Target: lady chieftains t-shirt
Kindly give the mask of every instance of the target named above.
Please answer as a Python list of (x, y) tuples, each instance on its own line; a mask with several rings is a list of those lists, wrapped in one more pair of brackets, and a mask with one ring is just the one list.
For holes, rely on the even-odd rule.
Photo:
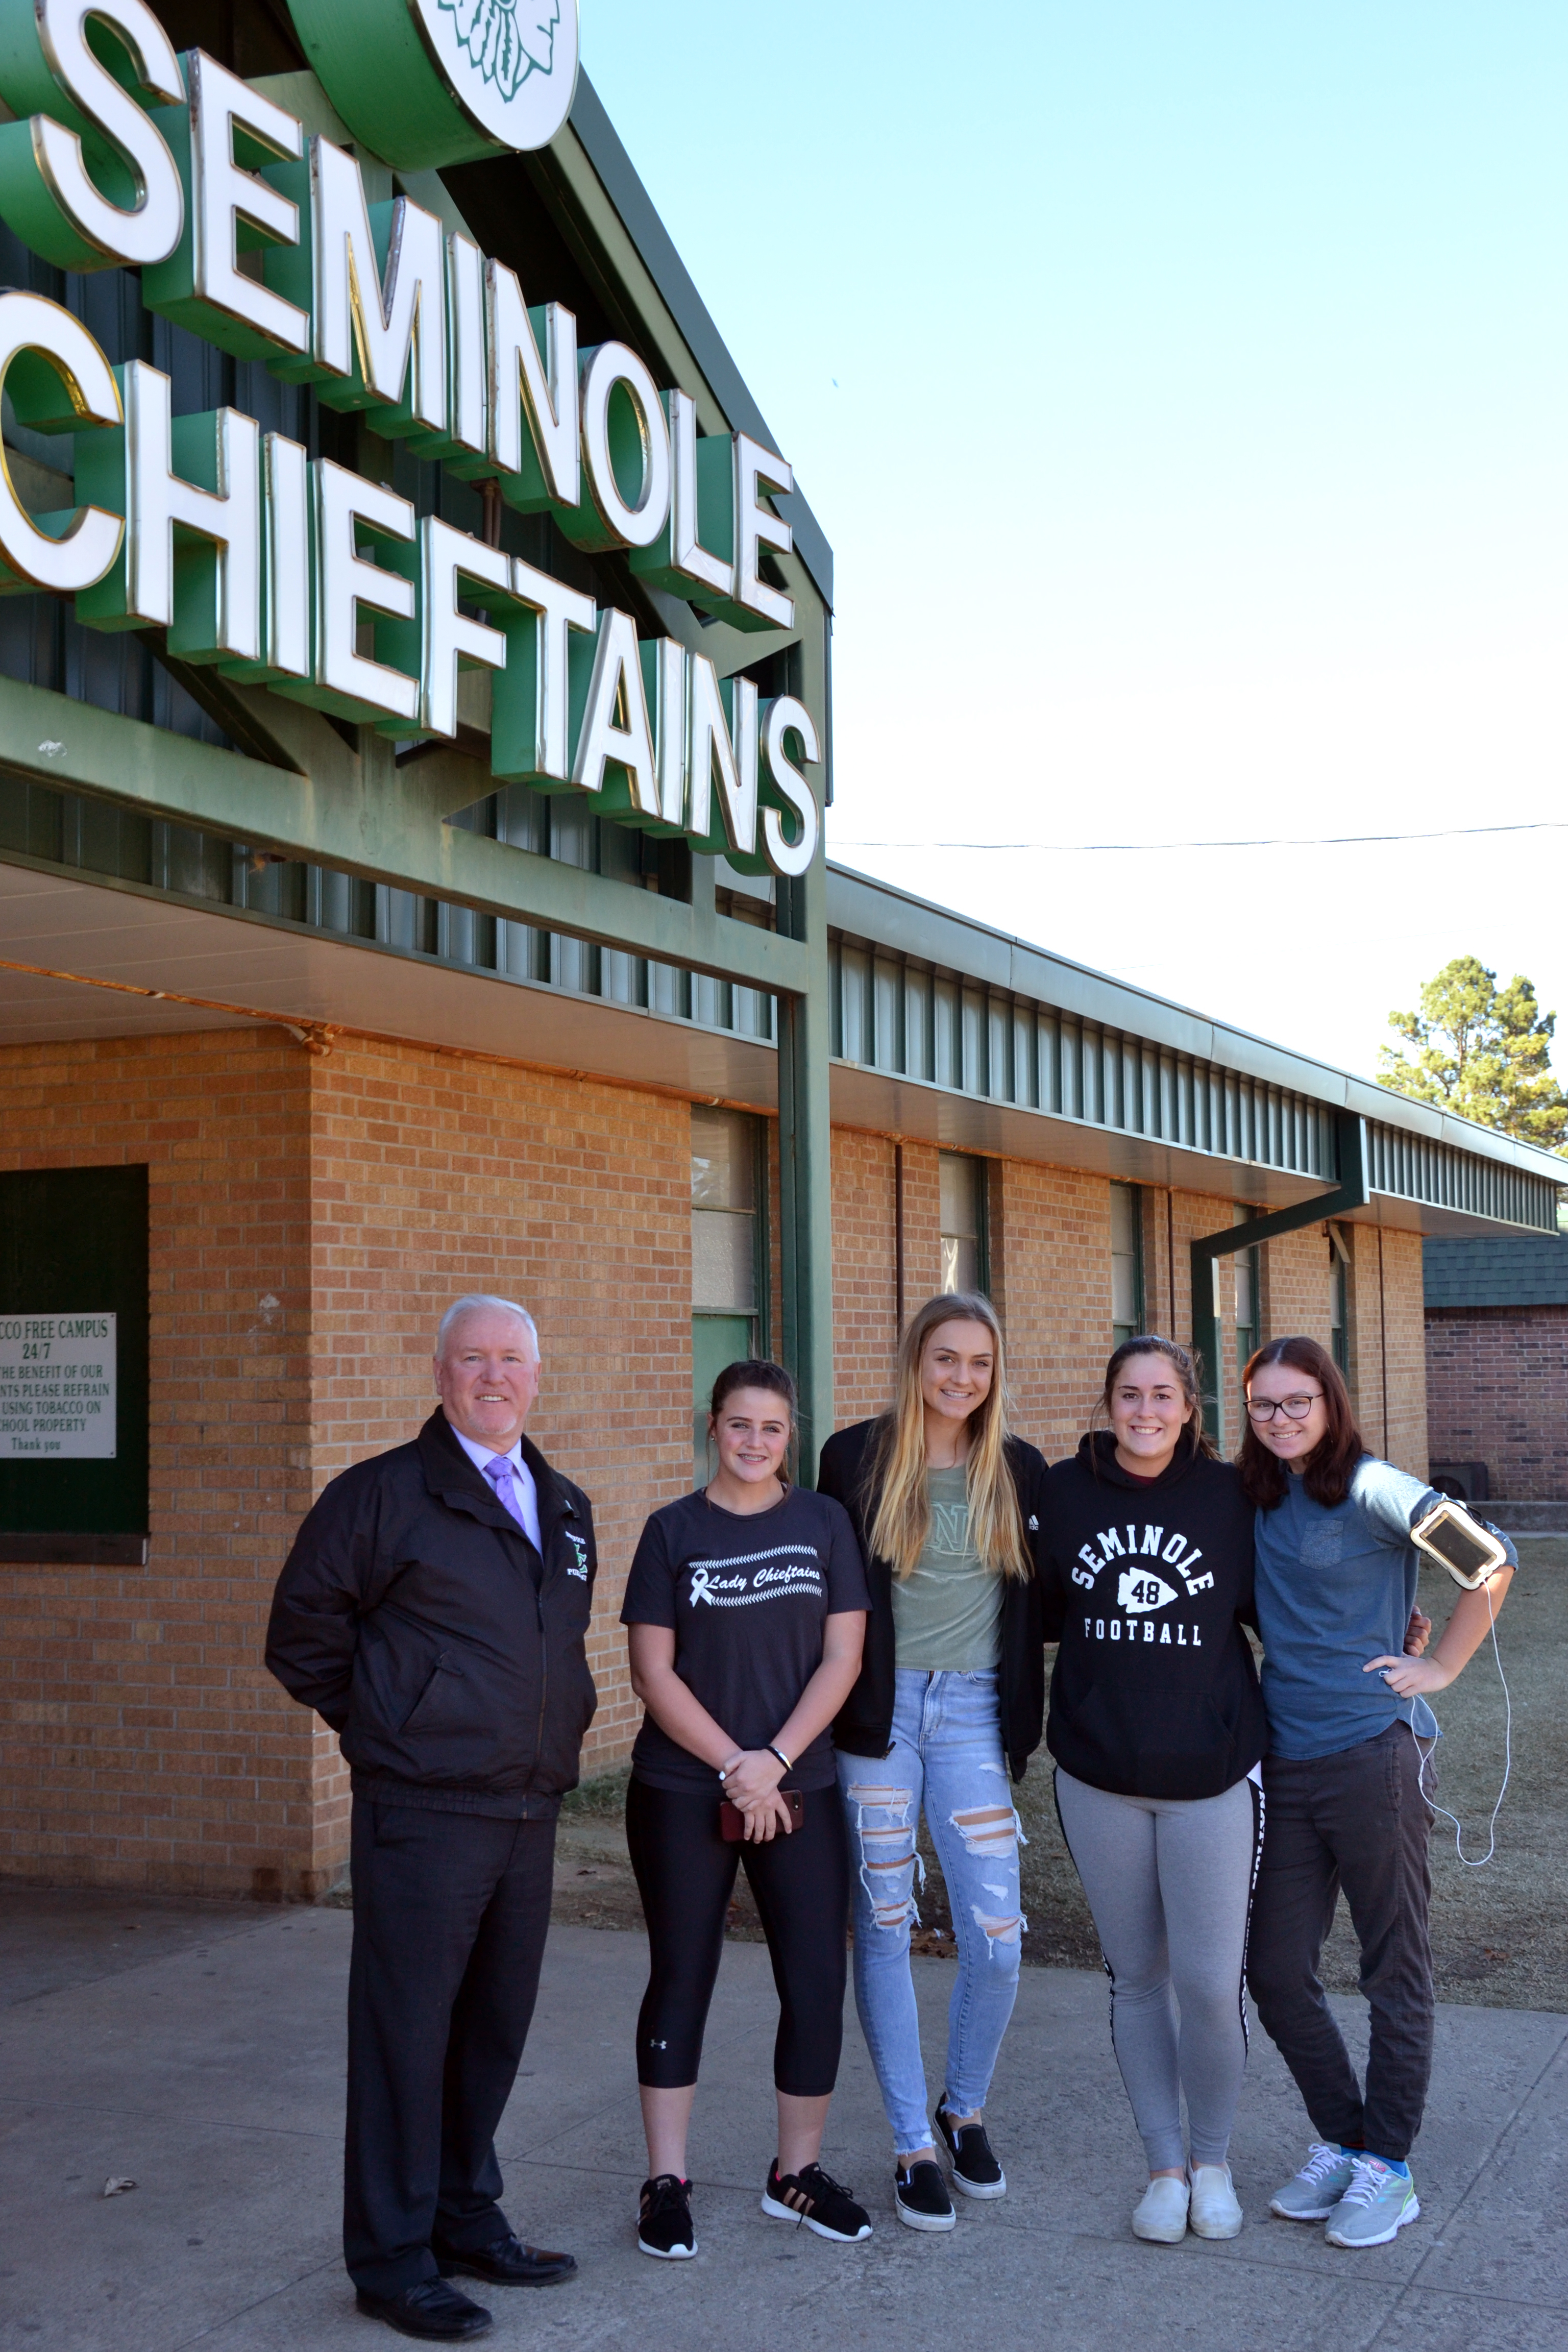
[[(826, 1620), (831, 1614), (870, 1610), (866, 1574), (849, 1518), (839, 1503), (811, 1491), (792, 1487), (773, 1507), (752, 1516), (727, 1512), (699, 1492), (665, 1507), (648, 1517), (631, 1565), (621, 1622), (667, 1626), (676, 1633), (675, 1671), (740, 1748), (762, 1749), (775, 1738), (822, 1660)], [(632, 1751), (635, 1778), (668, 1790), (719, 1794), (714, 1769), (681, 1747), (647, 1714)], [(781, 1785), (803, 1790), (827, 1789), (837, 1778), (831, 1738), (826, 1729), (798, 1759)]]

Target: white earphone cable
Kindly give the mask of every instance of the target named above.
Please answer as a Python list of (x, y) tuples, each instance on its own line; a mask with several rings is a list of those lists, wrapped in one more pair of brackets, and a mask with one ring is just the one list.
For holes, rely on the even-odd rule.
[[(1511, 1701), (1500, 1659), (1489, 1580), (1486, 1586), (1491, 1642), (1505, 1704), (1505, 1757), (1502, 1780), (1489, 1820), (1489, 1844), (1486, 1855), (1473, 1859), (1462, 1853), (1463, 1827), (1458, 1817), (1436, 1801), (1425, 1786), (1425, 1777), (1432, 1748), (1423, 1750), (1412, 1719), (1410, 1727), (1419, 1759), (1418, 1784), (1428, 1803), (1453, 1824), (1456, 1834), (1456, 1851), (1458, 1860), (1468, 1868), (1478, 1869), (1486, 1865), (1495, 1854), (1495, 1831), (1498, 1815), (1507, 1789), (1511, 1769)], [(1436, 1724), (1436, 1715), (1427, 1703), (1427, 1710)]]

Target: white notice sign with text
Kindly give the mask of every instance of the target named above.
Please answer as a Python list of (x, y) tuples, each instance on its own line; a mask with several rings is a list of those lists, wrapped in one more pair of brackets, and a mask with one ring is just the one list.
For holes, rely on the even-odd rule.
[(78, 1460), (116, 1457), (116, 1314), (0, 1314), (0, 1459)]

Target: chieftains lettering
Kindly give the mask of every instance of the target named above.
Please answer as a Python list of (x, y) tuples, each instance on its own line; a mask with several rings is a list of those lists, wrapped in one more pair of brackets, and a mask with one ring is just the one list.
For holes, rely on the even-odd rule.
[[(646, 584), (744, 632), (792, 631), (795, 604), (772, 566), (794, 543), (774, 500), (794, 488), (790, 465), (743, 433), (702, 434), (693, 399), (618, 341), (580, 351), (575, 317), (557, 301), (531, 307), (513, 273), (405, 194), (371, 203), (359, 160), (195, 48), (177, 58), (146, 0), (1, 0), (0, 93), (18, 119), (0, 125), (0, 213), (35, 251), (68, 270), (139, 268), (147, 306), (233, 355), (256, 361), (471, 480), (490, 479), (515, 510), (546, 514), (584, 551), (620, 551)], [(589, 598), (230, 408), (175, 418), (170, 378), (140, 359), (116, 368), (75, 316), (40, 295), (0, 292), (0, 383), (21, 425), (73, 439), (75, 507), (32, 514), (0, 466), (0, 589), (74, 595), (78, 618), (101, 630), (163, 629), (171, 653), (404, 740), (455, 740), (459, 670), (493, 672), (492, 773), (584, 795), (624, 824), (687, 835), (697, 848), (788, 877), (807, 870), (820, 837), (817, 800), (805, 772), (822, 761), (817, 721), (795, 695), (769, 696), (672, 638), (639, 639), (633, 617)], [(110, 72), (87, 37), (88, 21), (111, 27), (119, 63)]]

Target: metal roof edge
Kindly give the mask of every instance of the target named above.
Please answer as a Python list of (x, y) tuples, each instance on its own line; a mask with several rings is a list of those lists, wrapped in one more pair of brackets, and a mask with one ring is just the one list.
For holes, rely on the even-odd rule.
[(1207, 1017), (1198, 1012), (1077, 962), (879, 879), (831, 861), (826, 867), (829, 924), (884, 945), (943, 963), (994, 985), (1013, 987), (1058, 1009), (1129, 1032), (1156, 1045), (1193, 1055), (1326, 1104), (1568, 1186), (1568, 1160), (1381, 1087), (1375, 1082)]
[[(580, 71), (569, 123), (643, 259), (676, 323), (731, 424), (783, 457), (776, 435), (771, 431), (585, 71)], [(803, 493), (798, 489), (773, 501), (794, 533), (795, 547), (830, 610), (834, 601), (834, 560), (831, 546)]]

